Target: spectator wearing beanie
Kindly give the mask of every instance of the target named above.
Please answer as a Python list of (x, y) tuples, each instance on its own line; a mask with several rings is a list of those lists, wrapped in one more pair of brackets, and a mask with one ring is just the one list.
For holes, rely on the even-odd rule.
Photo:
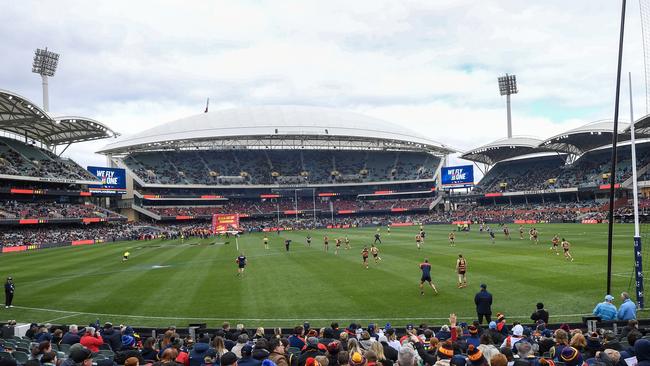
[(315, 337), (308, 337), (306, 347), (302, 350), (300, 355), (298, 359), (298, 366), (304, 366), (308, 358), (313, 358), (320, 355), (325, 355), (319, 348), (319, 340)]
[(546, 324), (547, 324), (549, 319), (549, 315), (548, 311), (544, 309), (544, 304), (540, 302), (539, 301), (536, 305), (536, 311), (532, 314), (530, 318), (535, 322), (541, 320)]
[(559, 358), (560, 361), (565, 363), (566, 366), (586, 366), (586, 363), (583, 362), (583, 358), (580, 352), (576, 349), (570, 346), (568, 346), (563, 348)]
[[(367, 365), (367, 361), (365, 357), (360, 353), (356, 352), (353, 352), (350, 356), (348, 364), (350, 366), (365, 366)], [(309, 366), (311, 365), (307, 365), (305, 366)]]
[(220, 361), (220, 366), (237, 366), (237, 362), (238, 358), (233, 352), (226, 352), (221, 356)]
[(479, 332), (478, 328), (474, 325), (473, 324), (468, 326), (468, 331), (469, 335), (466, 339), (467, 345), (473, 345), (477, 348), (480, 343), (480, 339)]
[(261, 365), (261, 361), (257, 360), (255, 360), (252, 356), (253, 347), (249, 345), (246, 345), (241, 348), (241, 356), (242, 356), (238, 361), (238, 366), (259, 366)]
[(498, 331), (505, 337), (510, 333), (506, 324), (506, 319), (505, 315), (501, 313), (497, 313), (497, 331)]
[(473, 346), (474, 345), (470, 345), (468, 348), (467, 353), (467, 357), (469, 361), (472, 366), (484, 366), (488, 365), (487, 361), (483, 355), (482, 351), (478, 348)]

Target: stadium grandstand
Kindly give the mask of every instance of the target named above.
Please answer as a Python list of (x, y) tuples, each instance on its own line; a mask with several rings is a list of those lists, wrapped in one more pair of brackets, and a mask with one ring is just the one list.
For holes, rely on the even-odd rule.
[[(25, 240), (18, 240), (20, 227), (64, 227), (77, 224), (84, 224), (86, 229), (112, 222), (124, 222), (127, 218), (108, 209), (101, 199), (89, 191), (88, 187), (101, 183), (96, 177), (73, 161), (61, 155), (71, 144), (119, 136), (104, 124), (89, 118), (73, 116), (52, 117), (30, 100), (10, 91), (0, 90), (0, 225), (2, 233), (0, 246), (18, 246), (26, 244)], [(70, 240), (61, 236), (51, 236), (27, 245), (69, 243), (75, 240), (94, 240), (95, 237), (82, 234)]]

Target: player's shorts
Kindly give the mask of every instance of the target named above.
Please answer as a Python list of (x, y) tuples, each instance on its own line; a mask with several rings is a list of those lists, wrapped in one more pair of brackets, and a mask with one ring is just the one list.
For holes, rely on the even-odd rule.
[(128, 258), (128, 256), (123, 256), (123, 259), (127, 260)]
[(324, 242), (324, 245), (328, 245), (328, 242)]
[(368, 258), (368, 256), (364, 256), (362, 257), (365, 262)]
[(532, 237), (534, 238), (533, 239), (537, 240), (538, 236), (536, 235)]
[(342, 244), (338, 243), (337, 242), (336, 247), (340, 247), (341, 245)]
[(466, 271), (458, 271), (458, 274), (461, 275), (465, 275)]
[(378, 254), (372, 254), (374, 258), (377, 258), (378, 256)]
[(558, 247), (559, 245), (560, 244), (554, 243), (552, 243), (552, 247)]
[(563, 249), (565, 253), (570, 251), (568, 250), (570, 249), (565, 248), (563, 248)]
[(239, 263), (238, 268), (242, 269), (245, 268), (245, 264), (240, 264)]
[(421, 282), (432, 282), (431, 276), (422, 276), (421, 278)]

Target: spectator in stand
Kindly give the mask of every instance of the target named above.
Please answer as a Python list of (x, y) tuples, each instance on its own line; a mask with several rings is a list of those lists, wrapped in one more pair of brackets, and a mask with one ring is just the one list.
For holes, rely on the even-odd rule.
[(145, 341), (142, 348), (141, 353), (142, 358), (146, 361), (157, 361), (158, 359), (158, 352), (154, 347), (155, 343), (155, 339), (152, 337), (148, 337)]
[(298, 366), (304, 366), (308, 358), (312, 358), (321, 355), (325, 354), (319, 348), (319, 343), (317, 337), (308, 337), (306, 347), (303, 349), (298, 359)]
[(288, 338), (290, 348), (291, 347), (302, 349), (305, 345), (304, 333), (304, 329), (302, 326), (298, 326), (294, 328), (294, 334), (292, 335)]
[(278, 366), (289, 366), (289, 360), (287, 356), (285, 347), (283, 342), (277, 338), (273, 338), (268, 342), (268, 346), (270, 351), (269, 359), (274, 362)]
[[(92, 352), (95, 353), (99, 352), (99, 346), (103, 345), (104, 342), (98, 331), (93, 327), (86, 327), (84, 335), (81, 337), (80, 344), (87, 348)], [(120, 348), (121, 346), (121, 340), (120, 342)]]
[(67, 344), (71, 345), (77, 343), (79, 343), (81, 338), (78, 334), (78, 329), (77, 325), (73, 324), (69, 326), (69, 330), (64, 335), (60, 343), (63, 344)]
[(243, 333), (245, 334), (240, 334), (237, 339), (237, 343), (231, 350), (231, 352), (235, 354), (238, 358), (241, 358), (241, 351), (244, 346), (248, 343), (249, 339), (248, 334)]
[(476, 306), (476, 310), (478, 318), (479, 324), (482, 324), (484, 316), (488, 324), (491, 320), (491, 313), (492, 315), (491, 307), (493, 299), (491, 294), (487, 290), (486, 284), (480, 284), (480, 290), (475, 296), (474, 301)]
[(539, 301), (536, 305), (536, 311), (532, 314), (530, 318), (534, 321), (536, 322), (540, 320), (547, 324), (549, 319), (549, 315), (548, 311), (544, 309), (544, 304), (540, 302)]
[(402, 347), (399, 352), (398, 354), (398, 358), (397, 365), (400, 366), (417, 366), (417, 360), (415, 351), (412, 348), (408, 347)]
[(242, 357), (238, 360), (238, 366), (260, 366), (262, 362), (257, 360), (252, 357), (252, 346), (248, 345), (244, 345), (246, 346), (242, 347), (241, 352)]
[(122, 337), (121, 332), (117, 331), (110, 322), (106, 322), (104, 325), (102, 334), (101, 335), (103, 342), (109, 345), (114, 352), (116, 352), (120, 350), (122, 346)]
[(615, 320), (617, 315), (617, 311), (616, 306), (612, 304), (613, 299), (614, 300), (613, 296), (609, 294), (605, 296), (605, 301), (600, 303), (595, 307), (593, 311), (593, 315), (600, 317), (600, 319), (604, 321)]
[(623, 302), (620, 306), (616, 316), (618, 320), (626, 321), (636, 319), (636, 305), (630, 298), (629, 294), (626, 292), (621, 292), (621, 298)]

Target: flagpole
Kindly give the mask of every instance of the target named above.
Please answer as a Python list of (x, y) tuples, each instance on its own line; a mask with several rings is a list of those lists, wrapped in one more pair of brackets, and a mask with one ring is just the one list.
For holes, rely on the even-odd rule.
[(635, 144), (635, 126), (633, 114), (632, 83), (631, 76), (631, 72), (628, 73), (629, 87), (630, 121), (631, 121), (630, 129), (631, 139), (632, 176), (633, 196), (634, 218), (634, 241), (635, 263), (635, 270), (637, 305), (639, 309), (644, 309), (643, 281), (642, 258), (642, 246), (639, 227), (638, 202), (637, 162)]

